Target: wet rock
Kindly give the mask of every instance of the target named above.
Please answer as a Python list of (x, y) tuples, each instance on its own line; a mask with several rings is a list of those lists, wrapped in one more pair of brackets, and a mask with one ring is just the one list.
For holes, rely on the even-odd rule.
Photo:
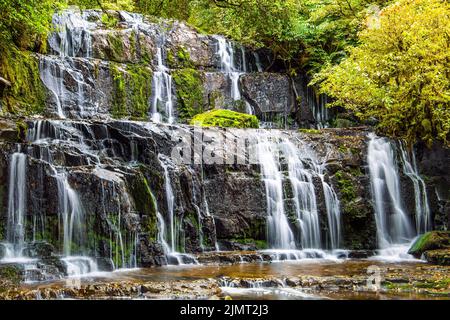
[(43, 259), (52, 257), (55, 253), (55, 249), (54, 246), (46, 242), (42, 241), (38, 241), (36, 242), (28, 243), (24, 250), (23, 254), (28, 257), (33, 258), (39, 258)]
[(424, 252), (424, 257), (428, 262), (439, 265), (450, 266), (450, 249), (440, 249), (436, 250), (429, 250)]
[(375, 255), (377, 253), (373, 250), (351, 250), (348, 254), (348, 258), (355, 259), (364, 259)]
[(271, 73), (254, 73), (250, 74), (243, 74), (240, 79), (242, 93), (253, 108), (257, 116), (261, 119), (268, 119), (272, 116), (286, 116), (293, 110), (295, 98), (291, 89), (289, 79), (287, 75)]

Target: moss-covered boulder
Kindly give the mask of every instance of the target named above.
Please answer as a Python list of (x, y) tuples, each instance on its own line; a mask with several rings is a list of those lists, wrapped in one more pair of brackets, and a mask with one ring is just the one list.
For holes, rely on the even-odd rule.
[(196, 115), (189, 124), (206, 127), (212, 126), (223, 127), (248, 128), (259, 128), (259, 122), (256, 116), (227, 110), (216, 109), (211, 111)]
[(450, 249), (439, 249), (437, 250), (430, 250), (425, 252), (424, 255), (425, 259), (429, 262), (434, 264), (450, 266)]
[(420, 258), (425, 252), (433, 250), (444, 249), (450, 249), (450, 231), (432, 231), (424, 234), (419, 237), (413, 244), (409, 250), (408, 253), (416, 257), (416, 258)]

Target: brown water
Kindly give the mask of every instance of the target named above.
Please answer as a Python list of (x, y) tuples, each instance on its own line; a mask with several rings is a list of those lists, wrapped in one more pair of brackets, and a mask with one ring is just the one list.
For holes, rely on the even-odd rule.
[[(85, 276), (81, 279), (82, 283), (90, 283), (131, 282), (135, 283), (164, 282), (181, 280), (192, 281), (203, 279), (217, 279), (225, 277), (233, 279), (281, 279), (310, 276), (316, 278), (335, 278), (337, 282), (339, 278), (360, 277), (368, 277), (367, 271), (369, 266), (378, 266), (384, 276), (397, 278), (402, 282), (407, 282), (411, 279), (428, 279), (438, 272), (445, 278), (450, 279), (450, 267), (438, 267), (415, 261), (411, 262), (392, 263), (367, 260), (344, 260), (337, 262), (333, 262), (321, 260), (308, 260), (304, 261), (261, 263), (249, 263), (230, 265), (203, 265), (171, 266), (126, 270), (107, 273), (99, 273)], [(436, 296), (413, 292), (375, 292), (346, 289), (334, 289), (314, 290), (307, 288), (296, 288), (267, 287), (263, 288), (223, 288), (222, 296), (228, 295), (235, 299), (315, 299), (319, 298), (332, 299), (419, 299), (450, 298), (449, 296)], [(45, 284), (29, 284), (23, 285), (28, 289), (42, 287), (46, 285), (57, 286), (64, 286), (66, 281), (62, 281)]]

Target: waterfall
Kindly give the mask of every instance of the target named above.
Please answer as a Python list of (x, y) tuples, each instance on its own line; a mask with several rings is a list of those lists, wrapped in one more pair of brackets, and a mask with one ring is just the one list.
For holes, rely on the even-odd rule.
[(327, 214), (328, 223), (330, 240), (331, 248), (336, 249), (340, 248), (341, 238), (341, 220), (340, 203), (336, 193), (332, 187), (325, 180), (323, 174), (320, 174), (322, 185), (324, 191), (325, 203)]
[(95, 28), (96, 24), (87, 20), (87, 12), (80, 13), (72, 10), (66, 10), (59, 13), (53, 14), (52, 23), (57, 29), (51, 34), (48, 40), (51, 48), (59, 54), (61, 58), (68, 57), (75, 57), (75, 56), (88, 58), (92, 56), (91, 30)]
[(374, 205), (377, 230), (377, 235), (381, 256), (402, 257), (407, 257), (406, 252), (415, 235), (412, 225), (403, 205), (400, 187), (400, 179), (398, 169), (398, 164), (396, 160), (395, 147), (391, 142), (384, 138), (380, 138), (373, 134), (369, 134), (370, 139), (368, 147), (368, 157), (367, 155), (369, 170), (372, 194)]
[(264, 182), (266, 191), (267, 209), (268, 237), (269, 244), (272, 249), (296, 249), (294, 235), (289, 225), (287, 217), (284, 210), (283, 191), (283, 177), (280, 171), (280, 165), (278, 159), (276, 159), (278, 151), (277, 149), (278, 145), (277, 142), (273, 143), (268, 139), (264, 139), (258, 138), (258, 143), (256, 147), (257, 156), (261, 169), (262, 178)]
[(7, 253), (5, 258), (17, 258), (22, 256), (22, 251), (24, 247), (25, 239), (25, 214), (27, 202), (26, 201), (26, 189), (27, 185), (26, 178), (26, 167), (27, 157), (24, 153), (16, 152), (11, 157), (9, 176), (8, 216), (7, 225), (7, 239), (10, 244), (12, 244), (11, 250), (6, 250)]
[[(177, 252), (179, 230), (174, 212), (175, 204), (175, 200), (169, 172), (169, 168), (165, 161), (168, 161), (161, 153), (158, 157), (160, 164), (163, 169), (164, 173), (167, 210), (169, 222), (169, 226), (167, 227), (164, 218), (157, 209), (157, 216), (159, 233), (158, 237), (159, 241), (163, 246), (166, 255), (168, 259), (169, 264), (176, 264), (180, 265), (185, 264), (198, 264), (197, 260), (191, 255), (184, 253)], [(169, 230), (170, 239), (167, 235), (167, 229)]]
[(174, 196), (169, 173), (167, 165), (163, 162), (161, 154), (159, 157), (160, 163), (164, 171), (165, 187), (167, 206), (167, 210), (169, 217), (170, 242), (165, 243), (170, 243), (169, 252), (176, 252), (176, 238), (174, 210)]
[(432, 226), (431, 221), (431, 214), (429, 206), (428, 199), (425, 182), (420, 176), (417, 168), (415, 154), (413, 149), (410, 155), (407, 151), (405, 143), (400, 143), (400, 147), (401, 157), (403, 167), (403, 171), (406, 176), (408, 176), (413, 183), (414, 189), (415, 206), (416, 220), (416, 230), (418, 234), (422, 234), (430, 230)]
[[(239, 101), (243, 100), (241, 94), (239, 84), (239, 80), (241, 76), (247, 72), (247, 64), (245, 56), (245, 49), (241, 46), (241, 58), (242, 62), (240, 68), (236, 65), (233, 46), (231, 42), (226, 40), (223, 36), (215, 36), (214, 38), (218, 41), (217, 54), (220, 59), (220, 64), (221, 72), (225, 74), (230, 79), (231, 85), (231, 89), (230, 96), (233, 101)], [(252, 108), (250, 104), (244, 99), (246, 107), (246, 112), (250, 114), (254, 113)]]
[[(65, 110), (78, 109), (78, 117), (84, 117), (86, 101), (85, 94), (86, 79), (82, 72), (76, 68), (76, 62), (72, 59), (75, 57), (92, 58), (92, 47), (91, 30), (96, 29), (96, 24), (88, 21), (88, 14), (94, 14), (85, 12), (83, 13), (71, 10), (67, 10), (60, 13), (54, 13), (52, 21), (55, 30), (49, 36), (48, 42), (51, 48), (56, 55), (39, 55), (39, 68), (41, 80), (54, 97), (56, 106), (56, 113), (61, 120), (67, 117)], [(67, 83), (69, 76), (76, 85), (75, 89), (73, 93), (67, 88), (65, 82)]]
[[(290, 139), (279, 134), (267, 134), (260, 130), (255, 137), (257, 141), (255, 148), (258, 163), (260, 164), (262, 177), (266, 189), (268, 232), (268, 238), (270, 249), (280, 249), (289, 251), (279, 253), (275, 256), (275, 260), (292, 259), (301, 259), (307, 257), (323, 257), (332, 258), (321, 251), (326, 246), (322, 243), (315, 182), (322, 187), (324, 197), (328, 223), (328, 243), (327, 248), (335, 250), (340, 248), (342, 235), (341, 228), (341, 218), (340, 203), (336, 193), (331, 185), (325, 180), (325, 166), (320, 163), (314, 151), (301, 141), (296, 145)], [(289, 223), (288, 215), (285, 210), (286, 192), (283, 181), (287, 178), (292, 191), (292, 197), (295, 220)], [(302, 252), (297, 252), (292, 250), (297, 249), (296, 238), (300, 241)], [(298, 228), (298, 238), (290, 226), (295, 224)]]
[(55, 178), (57, 179), (58, 191), (59, 218), (62, 223), (63, 241), (63, 254), (66, 256), (71, 256), (73, 246), (75, 245), (80, 248), (83, 248), (85, 244), (85, 235), (86, 233), (84, 228), (85, 222), (84, 210), (83, 209), (78, 195), (74, 189), (72, 189), (68, 182), (66, 173), (57, 173), (55, 168)]
[(300, 226), (302, 248), (321, 248), (320, 232), (318, 211), (315, 190), (313, 182), (313, 172), (305, 168), (297, 148), (290, 141), (285, 141), (283, 144), (283, 150), (288, 162), (288, 172), (293, 192), (295, 206), (297, 218)]
[[(159, 110), (163, 108), (168, 123), (174, 123), (173, 108), (172, 85), (172, 77), (169, 73), (169, 69), (164, 65), (163, 58), (163, 48), (161, 44), (157, 48), (157, 68), (153, 75), (152, 85), (153, 89), (153, 93), (151, 115), (152, 120), (156, 122), (162, 122), (162, 116)], [(164, 39), (160, 42), (164, 43)]]

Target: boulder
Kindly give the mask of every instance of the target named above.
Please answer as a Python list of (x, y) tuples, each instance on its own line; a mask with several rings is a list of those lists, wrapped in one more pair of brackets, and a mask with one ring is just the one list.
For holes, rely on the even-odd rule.
[(444, 249), (450, 249), (450, 231), (432, 231), (424, 234), (419, 237), (412, 245), (408, 252), (410, 254), (417, 258), (421, 258), (424, 253), (431, 250)]
[(429, 250), (424, 252), (424, 258), (429, 262), (434, 264), (441, 265), (450, 266), (450, 249), (439, 249), (437, 250)]

